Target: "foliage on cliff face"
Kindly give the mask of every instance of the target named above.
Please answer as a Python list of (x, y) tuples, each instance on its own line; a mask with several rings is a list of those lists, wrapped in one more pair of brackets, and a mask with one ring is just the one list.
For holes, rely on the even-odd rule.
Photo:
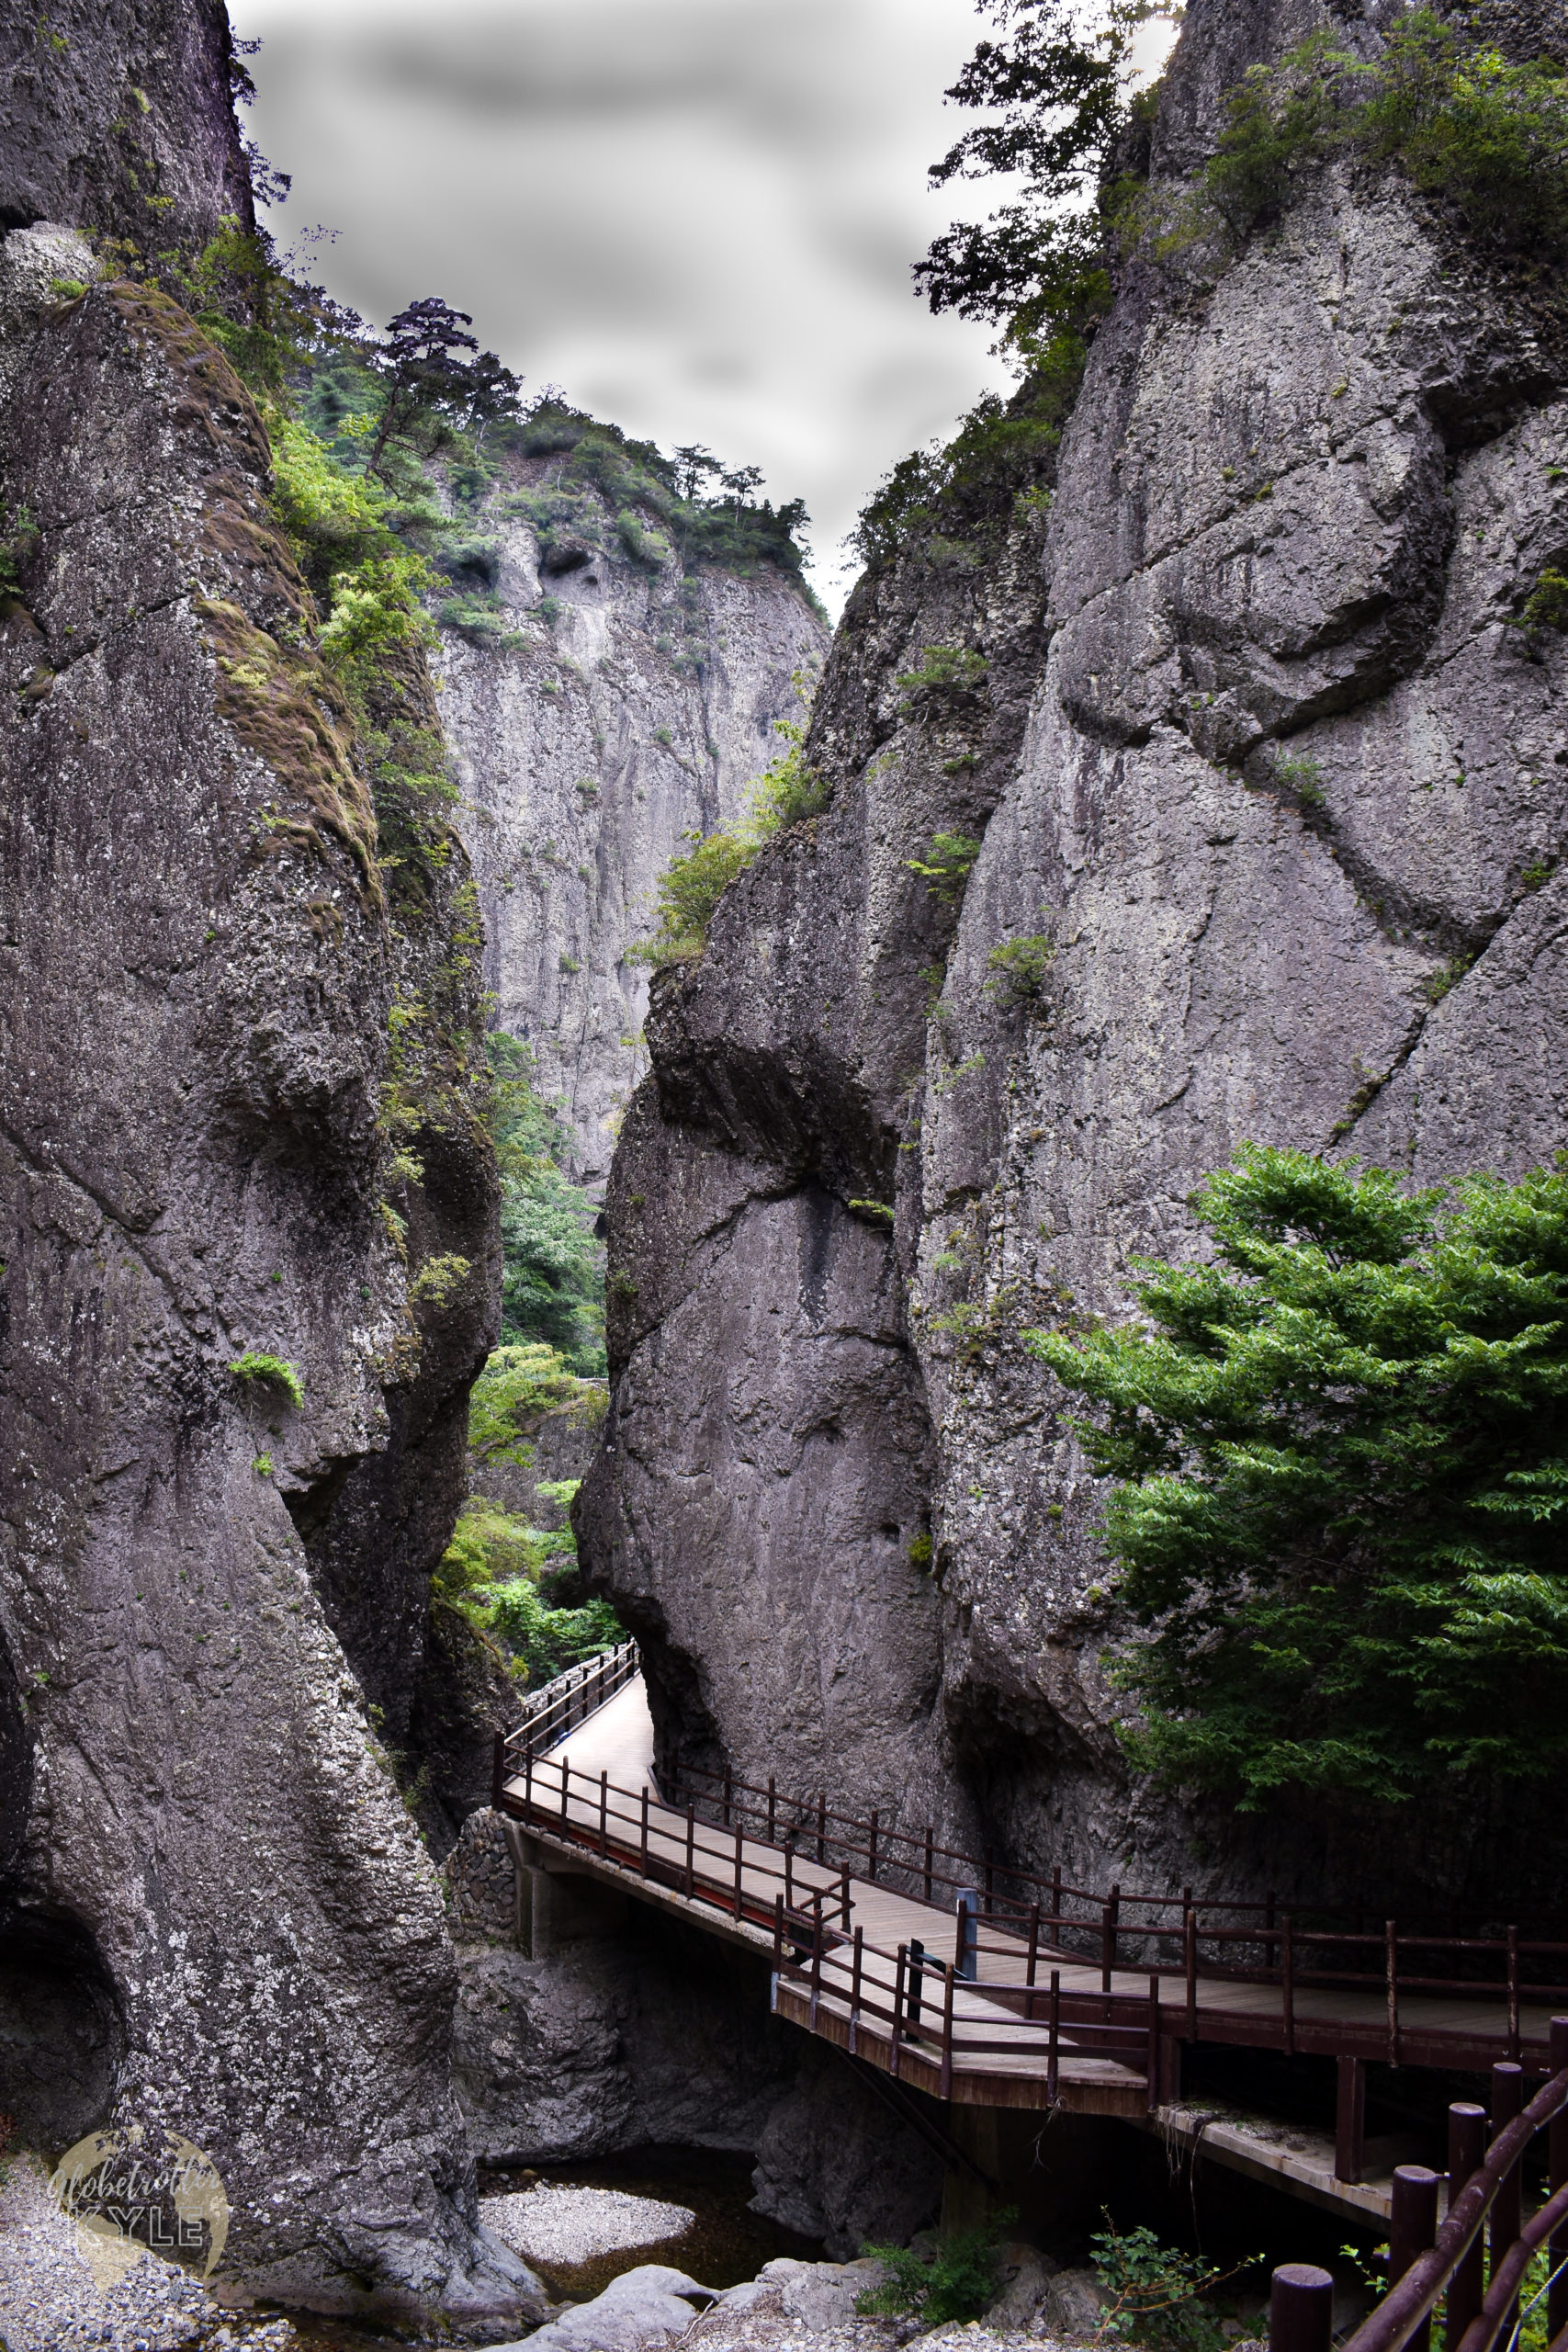
[(540, 1342), (554, 1351), (563, 1370), (579, 1378), (602, 1379), (606, 1369), (604, 1344), (604, 1253), (593, 1232), (598, 1209), (584, 1191), (568, 1178), (562, 1164), (569, 1140), (558, 1118), (533, 1086), (534, 1057), (525, 1045), (501, 1031), (487, 1037), (491, 1080), (489, 1122), (502, 1178), (502, 1342), (509, 1346)]
[[(633, 947), (628, 959), (668, 969), (700, 956), (711, 917), (724, 890), (752, 861), (765, 842), (786, 827), (821, 814), (829, 803), (829, 787), (804, 760), (805, 725), (782, 719), (773, 727), (787, 747), (752, 786), (746, 813), (733, 826), (685, 836), (694, 846), (672, 861), (660, 880), (657, 908), (659, 927), (652, 938)], [(804, 700), (809, 688), (802, 674), (795, 682)]]
[(1271, 65), (1257, 65), (1227, 97), (1227, 125), (1179, 225), (1198, 232), (1220, 222), (1236, 238), (1290, 200), (1309, 172), (1339, 155), (1371, 169), (1398, 169), (1420, 192), (1450, 207), (1471, 232), (1490, 245), (1556, 261), (1568, 250), (1568, 77), (1560, 60), (1543, 57), (1519, 65), (1466, 38), (1462, 28), (1424, 6), (1393, 21), (1381, 53), (1368, 62), (1337, 45), (1330, 33), (1314, 33)]
[(515, 1513), (486, 1498), (474, 1498), (464, 1508), (437, 1574), (436, 1591), (504, 1652), (519, 1679), (536, 1684), (625, 1639), (624, 1630), (606, 1603), (592, 1600), (562, 1607), (551, 1598), (551, 1587), (575, 1582), (576, 1547), (570, 1528), (556, 1532), (533, 1527)]
[(1021, 175), (1021, 192), (981, 223), (958, 223), (936, 240), (914, 274), (935, 312), (950, 309), (1004, 326), (1004, 341), (1020, 349), (1037, 348), (1061, 326), (1078, 326), (1109, 299), (1104, 226), (1098, 208), (1128, 112), (1131, 37), (1137, 23), (1154, 9), (1135, 5), (1112, 5), (1089, 31), (1072, 0), (992, 0), (988, 9), (1005, 37), (981, 42), (946, 96), (986, 118), (964, 131), (929, 175), (934, 187), (1001, 174)]
[(615, 515), (616, 531), (632, 560), (658, 571), (678, 560), (687, 571), (705, 564), (746, 576), (766, 562), (793, 576), (815, 605), (802, 576), (803, 554), (796, 538), (808, 518), (801, 500), (778, 506), (755, 497), (761, 475), (755, 468), (728, 469), (703, 448), (692, 447), (667, 457), (653, 444), (634, 439), (551, 395), (494, 437), (497, 449), (557, 459), (547, 485), (524, 495), (519, 503), (539, 530), (547, 560), (557, 535), (600, 531), (605, 504)]
[(1249, 1146), (1193, 1198), (1214, 1248), (1211, 1263), (1145, 1267), (1134, 1292), (1150, 1327), (1096, 1333), (1085, 1342), (1035, 1330), (1028, 1341), (1066, 1384), (1104, 1408), (1081, 1432), (1094, 1469), (1120, 1481), (1104, 1515), (1122, 1600), (1144, 1632), (1117, 1669), (1145, 1712), (1128, 1741), (1136, 1762), (1169, 1780), (1236, 1791), (1251, 1807), (1286, 1785), (1396, 1798), (1443, 1774), (1537, 1775), (1560, 1770), (1568, 1746), (1568, 1155), (1511, 1184), (1483, 1174), (1410, 1195), (1385, 1171)]
[(1568, 243), (1568, 80), (1561, 55), (1515, 63), (1434, 9), (1420, 6), (1392, 20), (1378, 55), (1359, 58), (1326, 31), (1314, 33), (1271, 64), (1256, 64), (1226, 98), (1226, 122), (1214, 153), (1186, 197), (1144, 195), (1135, 161), (1146, 145), (1155, 94), (1131, 92), (1131, 33), (1153, 7), (1114, 0), (1091, 28), (1067, 0), (989, 0), (1003, 38), (981, 42), (948, 97), (984, 115), (931, 171), (933, 186), (1003, 173), (1022, 175), (1021, 191), (982, 223), (959, 223), (937, 239), (915, 273), (932, 307), (1000, 324), (1004, 342), (1027, 360), (1074, 339), (1106, 308), (1117, 253), (1151, 229), (1185, 240), (1223, 228), (1235, 240), (1290, 200), (1310, 171), (1338, 155), (1371, 170), (1394, 170), (1452, 209), (1486, 243), (1557, 261)]

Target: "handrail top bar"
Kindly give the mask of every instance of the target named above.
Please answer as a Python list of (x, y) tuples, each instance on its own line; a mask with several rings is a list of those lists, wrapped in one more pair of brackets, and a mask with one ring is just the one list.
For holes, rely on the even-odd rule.
[[(1185, 1937), (1190, 1919), (1205, 1942), (1264, 1946), (1266, 1979), (1273, 1979), (1275, 1951), (1288, 1936), (1296, 1948), (1343, 1946), (1353, 1951), (1508, 1955), (1510, 1986), (1534, 2006), (1561, 1996), (1561, 1988), (1519, 1982), (1515, 1962), (1568, 1956), (1568, 1939), (1519, 1936), (1516, 1928), (1488, 1936), (1399, 1929), (1390, 1921), (1381, 1932), (1359, 1925), (1339, 1928), (1299, 1926), (1296, 1917), (1333, 1918), (1338, 1905), (1205, 1897), (1184, 1889), (1180, 1894), (1145, 1894), (1114, 1885), (1103, 1893), (1069, 1885), (1059, 1877), (939, 1846), (930, 1833), (902, 1829), (881, 1818), (863, 1820), (827, 1805), (825, 1796), (799, 1797), (705, 1768), (681, 1766), (676, 1781), (707, 1783), (744, 1816), (748, 1796), (766, 1804), (778, 1835), (769, 1839), (739, 1820), (734, 1826), (756, 1844), (799, 1849), (815, 1837), (849, 1856), (863, 1855), (890, 1871), (926, 1880), (929, 1890), (986, 1886), (976, 1917), (1010, 1932), (1038, 1914), (1038, 1927), (1170, 1942)], [(502, 1737), (503, 1750), (538, 1739), (557, 1709), (566, 1712), (588, 1688), (636, 1671), (638, 1645), (631, 1638), (567, 1669), (525, 1699), (523, 1718)], [(1481, 1979), (1409, 1981), (1408, 1989), (1495, 1996), (1500, 1986)], [(1384, 1972), (1313, 1972), (1318, 1984), (1381, 1982)], [(997, 1892), (990, 1883), (998, 1871), (1005, 1879), (1051, 1896), (1048, 1913), (1036, 1898)], [(1129, 1914), (1174, 1910), (1183, 1917), (1171, 1926)], [(867, 1845), (833, 1835), (834, 1825), (866, 1834)], [(1090, 1905), (1089, 1916), (1071, 1916), (1061, 1907), (1066, 1902)], [(936, 1867), (939, 1860), (962, 1865), (961, 1876)], [(1219, 1924), (1214, 1914), (1225, 1914), (1249, 1924)], [(780, 1813), (796, 1816), (792, 1826), (778, 1821)], [(1067, 1956), (1092, 1962), (1092, 1953)], [(893, 1849), (909, 1849), (908, 1860)]]
[(1568, 2068), (1551, 2077), (1529, 2105), (1491, 2141), (1484, 2164), (1472, 2175), (1453, 2203), (1432, 2247), (1418, 2256), (1372, 2313), (1348, 2339), (1342, 2352), (1395, 2352), (1427, 2317), (1481, 2228), (1496, 2190), (1535, 2135), (1568, 2101)]

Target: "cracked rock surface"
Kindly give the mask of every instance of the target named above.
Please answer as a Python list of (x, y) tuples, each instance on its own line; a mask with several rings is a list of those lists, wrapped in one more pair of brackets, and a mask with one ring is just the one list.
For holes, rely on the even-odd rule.
[[(1234, 257), (1129, 267), (1061, 444), (1049, 519), (1023, 503), (969, 548), (917, 545), (871, 569), (852, 597), (819, 694), (807, 753), (835, 783), (832, 808), (769, 849), (721, 901), (701, 964), (655, 985), (650, 1071), (629, 1109), (609, 1193), (614, 1402), (579, 1517), (595, 1577), (644, 1643), (660, 1754), (830, 1802), (1087, 1883), (1408, 1903), (1438, 1874), (1470, 1915), (1545, 1899), (1560, 1842), (1524, 1802), (1368, 1825), (1324, 1806), (1258, 1827), (1135, 1787), (1121, 1764), (1100, 1656), (1111, 1635), (1089, 1478), (1061, 1393), (1017, 1340), (1027, 1325), (1127, 1311), (1130, 1261), (1193, 1250), (1192, 1187), (1245, 1139), (1371, 1158), (1424, 1184), (1479, 1165), (1514, 1175), (1560, 1146), (1568, 1113), (1565, 639), (1517, 625), (1539, 575), (1568, 560), (1568, 370), (1550, 318), (1400, 187), (1325, 173)], [(1156, 169), (1176, 176), (1213, 147), (1224, 88), (1321, 19), (1314, 8), (1199, 2), (1189, 12), (1154, 130)], [(911, 868), (940, 830), (981, 842), (961, 894), (931, 893)], [(930, 647), (962, 647), (986, 662), (964, 693), (899, 688)], [(1013, 990), (988, 960), (998, 944), (1042, 941), (1035, 984)], [(1530, 12), (1498, 5), (1487, 25), (1533, 52)], [(1338, 7), (1336, 36), (1375, 44), (1375, 19)]]
[[(6, 1271), (0, 1419), (0, 2104), (51, 2157), (99, 2125), (177, 2131), (211, 2156), (231, 2202), (231, 2270), (254, 2292), (324, 2309), (466, 2317), (540, 2308), (526, 2267), (477, 2233), (474, 2176), (448, 2077), (455, 1972), (436, 1883), (368, 1715), (370, 1694), (395, 1739), (418, 1692), (425, 1592), (459, 1493), (465, 1390), (488, 1340), (495, 1208), (494, 1169), (472, 1116), (432, 1113), (423, 1193), (407, 1201), (407, 1259), (384, 1219), (379, 1106), (393, 987), (428, 985), (457, 954), (440, 910), (421, 934), (398, 933), (369, 863), (369, 796), (332, 680), (293, 643), (304, 591), (266, 507), (266, 438), (243, 387), (166, 296), (121, 281), (62, 300), (43, 276), (73, 243), (83, 281), (92, 260), (67, 231), (14, 229), (0, 273), (11, 390), (0, 429), (7, 513), (30, 518), (0, 636), (0, 1255)], [(473, 1278), (447, 1310), (410, 1303), (412, 1266), (433, 1245), (468, 1257)], [(233, 1369), (252, 1351), (295, 1366), (302, 1396)], [(471, 1021), (478, 989), (460, 958), (446, 978)]]
[(548, 550), (515, 496), (559, 474), (560, 458), (519, 459), (472, 517), (509, 639), (505, 648), (444, 628), (442, 715), (465, 794), (458, 817), (479, 888), (486, 933), (485, 974), (501, 1025), (534, 1048), (541, 1091), (565, 1105), (574, 1175), (597, 1190), (605, 1182), (620, 1114), (641, 1070), (649, 973), (627, 952), (653, 931), (658, 878), (692, 831), (706, 832), (741, 813), (750, 786), (783, 750), (774, 724), (802, 715), (794, 678), (819, 668), (829, 633), (795, 582), (768, 562), (742, 577), (704, 565), (683, 579), (676, 561), (633, 561), (615, 535), (615, 501), (592, 489), (581, 495), (596, 534)]

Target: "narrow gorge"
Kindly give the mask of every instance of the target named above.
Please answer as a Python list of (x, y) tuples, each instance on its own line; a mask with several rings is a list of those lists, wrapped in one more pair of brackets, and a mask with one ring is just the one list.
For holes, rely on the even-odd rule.
[[(996, 2331), (1216, 2352), (1256, 2315), (1141, 2335), (1108, 2301), (1122, 2227), (1155, 2220), (1204, 2260), (1196, 2151), (1211, 2123), (1268, 2127), (1235, 2164), (1216, 2267), (1387, 2235), (1393, 2174), (1496, 2063), (1558, 2079), (1561, 1833), (1568, 1174), (1568, 87), (1562, 10), (1529, 0), (1435, 11), (1369, 0), (1190, 0), (1165, 71), (1134, 91), (1111, 25), (1090, 208), (998, 311), (1019, 380), (870, 496), (848, 608), (831, 629), (802, 571), (803, 510), (516, 381), (433, 297), (374, 330), (278, 265), (233, 109), (249, 78), (220, 0), (77, 1), (0, 26), (0, 2352), (435, 2340), (638, 2352), (717, 2297), (670, 2269), (658, 2317), (620, 2318), (502, 2234), (502, 2201), (639, 2152), (711, 2157), (783, 2258), (761, 2346), (905, 2344), (968, 2226)], [(217, 2284), (155, 2322), (58, 2228), (62, 2157), (87, 2167), (184, 2151), (216, 2178), (186, 2269)], [(1301, 1664), (1424, 1480), (1455, 1512), (1325, 1668)], [(1319, 1942), (1375, 2022), (1298, 2041), (1293, 1921), (1355, 1920)], [(1498, 2016), (1452, 2049), (1400, 1998), (1446, 1937)], [(1297, 1497), (1329, 1451), (1335, 1502), (1288, 1520), (1279, 1617), (1234, 1485)], [(999, 1952), (1015, 2080), (953, 2057)], [(1268, 2028), (1200, 2031), (1201, 1970), (1261, 1989)], [(1278, 1281), (1280, 1365), (1251, 1420), (1232, 1383)], [(1057, 11), (995, 11), (1026, 96)], [(1423, 1348), (1450, 1370), (1393, 1433), (1352, 1402), (1406, 1389)], [(1178, 1704), (1145, 1664), (1198, 1625)], [(862, 2312), (895, 2251), (926, 2284)], [(1329, 2134), (1319, 2169), (1270, 2152), (1295, 2127)], [(1365, 1744), (1333, 1713), (1368, 1657)], [(1464, 1421), (1496, 1431), (1483, 1473), (1456, 1468)], [(1231, 1618), (1265, 1630), (1224, 1688)]]

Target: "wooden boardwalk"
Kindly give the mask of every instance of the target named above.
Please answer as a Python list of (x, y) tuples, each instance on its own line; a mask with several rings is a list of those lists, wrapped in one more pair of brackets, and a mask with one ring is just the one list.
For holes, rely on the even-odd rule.
[[(1392, 2033), (1405, 2063), (1462, 2068), (1488, 2066), (1509, 2048), (1508, 2006), (1496, 1996), (1398, 1992), (1393, 2002), (1360, 1987), (1293, 1986), (1288, 2009), (1280, 1984), (1203, 1972), (1189, 1984), (1041, 1948), (1032, 1985), (1025, 1941), (987, 1918), (965, 1961), (965, 1923), (953, 1912), (662, 1802), (654, 1784), (651, 1727), (640, 1678), (626, 1684), (501, 1788), (502, 1806), (539, 1846), (545, 1866), (592, 1871), (773, 1958), (775, 2011), (917, 2088), (961, 2104), (1077, 2110), (1145, 2120), (1176, 2097), (1183, 2043), (1217, 2041), (1321, 2052), (1347, 2060), (1386, 2057)], [(1516, 2042), (1526, 2068), (1544, 2068), (1551, 2012), (1546, 2005), (1519, 2005)]]

